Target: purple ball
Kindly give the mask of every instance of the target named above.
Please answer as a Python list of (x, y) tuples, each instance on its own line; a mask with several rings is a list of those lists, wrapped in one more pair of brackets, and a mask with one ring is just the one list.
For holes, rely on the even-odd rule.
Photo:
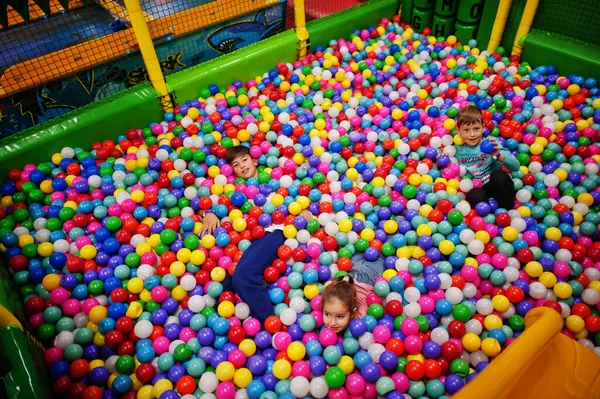
[(375, 383), (381, 376), (381, 371), (379, 367), (376, 363), (372, 362), (370, 362), (366, 364), (361, 368), (361, 374), (364, 379), (368, 382)]
[(427, 341), (423, 346), (423, 353), (426, 358), (433, 359), (439, 357), (441, 353), (441, 346), (437, 343), (433, 341)]
[(262, 375), (266, 372), (267, 368), (267, 359), (263, 356), (258, 355), (254, 355), (247, 359), (246, 365), (253, 375)]
[(451, 374), (446, 377), (446, 380), (444, 384), (447, 391), (451, 394), (453, 394), (459, 391), (464, 385), (465, 384), (463, 380), (459, 376), (452, 374)]
[(324, 375), (325, 371), (326, 371), (327, 365), (323, 357), (319, 356), (313, 356), (309, 358), (309, 364), (311, 371), (311, 372), (315, 377), (319, 376)]
[(398, 356), (394, 353), (390, 351), (386, 350), (386, 351), (382, 352), (379, 359), (379, 363), (385, 370), (390, 371), (395, 371), (398, 366)]
[(271, 344), (271, 341), (272, 337), (270, 333), (266, 331), (263, 330), (256, 334), (254, 341), (259, 348), (264, 349), (268, 348)]
[(211, 345), (214, 341), (214, 337), (215, 337), (214, 333), (211, 328), (205, 327), (198, 331), (197, 338), (199, 342), (202, 346), (207, 346)]
[(168, 374), (168, 379), (175, 383), (185, 375), (186, 375), (186, 371), (184, 367), (180, 365), (175, 365), (169, 369)]
[(367, 326), (365, 322), (361, 319), (354, 319), (350, 322), (349, 327), (349, 329), (351, 333), (354, 337), (359, 337), (367, 331)]

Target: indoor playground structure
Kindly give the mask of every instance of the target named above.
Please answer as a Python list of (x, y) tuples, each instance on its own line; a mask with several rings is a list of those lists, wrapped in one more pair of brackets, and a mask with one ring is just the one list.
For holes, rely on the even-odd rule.
[[(600, 398), (600, 25), (600, 12), (592, 0), (453, 0), (285, 1), (33, 0), (0, 4), (0, 256), (0, 370), (3, 398), (161, 399), (384, 398)], [(513, 208), (503, 210), (494, 198), (471, 207), (464, 196), (483, 182), (469, 177), (453, 156), (462, 142), (454, 121), (460, 109), (471, 104), (482, 110), (485, 142), (492, 137), (515, 156), (521, 167), (510, 174), (516, 190)], [(263, 324), (251, 316), (251, 306), (221, 284), (247, 249), (273, 224), (282, 224), (286, 241), (263, 274), (274, 312)], [(323, 325), (322, 291), (331, 280), (353, 270), (351, 258), (358, 253), (368, 261), (383, 257), (384, 268), (367, 297), (368, 311), (338, 334)], [(245, 145), (258, 166), (258, 177), (237, 178), (224, 157), (229, 147)], [(222, 222), (213, 233), (199, 236), (205, 210), (211, 210)], [(80, 106), (74, 104), (77, 90), (87, 93)], [(314, 217), (298, 216), (307, 209)]]

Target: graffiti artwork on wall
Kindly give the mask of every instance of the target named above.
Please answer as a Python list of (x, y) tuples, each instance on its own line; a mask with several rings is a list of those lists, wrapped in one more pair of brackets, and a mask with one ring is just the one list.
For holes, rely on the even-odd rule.
[[(111, 63), (95, 67), (66, 79), (48, 84), (12, 97), (0, 100), (0, 138), (8, 136), (67, 113), (75, 109), (112, 95), (149, 79), (140, 53), (125, 56)], [(157, 55), (165, 75), (190, 67), (231, 52), (283, 31), (285, 22), (285, 3), (261, 11), (249, 17), (243, 16), (214, 26), (183, 37), (170, 38), (156, 45)]]

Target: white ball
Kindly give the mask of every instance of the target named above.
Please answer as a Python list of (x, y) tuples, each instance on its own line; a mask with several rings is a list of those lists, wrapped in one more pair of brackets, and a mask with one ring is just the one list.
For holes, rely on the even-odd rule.
[(368, 332), (365, 332), (364, 334), (359, 337), (359, 345), (362, 349), (367, 350), (375, 343), (372, 333)]
[(368, 352), (374, 362), (377, 363), (379, 362), (380, 355), (386, 350), (384, 346), (382, 344), (376, 343), (369, 347)]
[(403, 312), (405, 316), (412, 318), (414, 318), (421, 314), (421, 308), (419, 304), (417, 303), (409, 303), (404, 307)]
[(241, 320), (244, 320), (250, 316), (250, 310), (249, 306), (245, 303), (242, 302), (235, 305), (235, 309), (234, 313), (237, 318)]
[(517, 201), (521, 202), (522, 203), (528, 202), (531, 198), (532, 196), (530, 192), (528, 190), (524, 189), (519, 189), (521, 190), (518, 190), (515, 197), (516, 197)]
[(54, 346), (64, 349), (68, 347), (70, 345), (74, 343), (74, 333), (69, 331), (62, 331), (55, 337), (54, 342)]
[(143, 339), (147, 338), (151, 335), (153, 330), (153, 326), (151, 322), (148, 320), (140, 320), (135, 324), (134, 328), (134, 332), (137, 337), (141, 339)]
[(326, 397), (329, 391), (329, 388), (323, 376), (318, 376), (320, 377), (315, 377), (311, 379), (310, 384), (310, 392), (311, 396), (317, 399), (321, 399)]
[(474, 284), (467, 282), (463, 288), (462, 291), (465, 298), (474, 298), (477, 294), (477, 288)]
[(431, 340), (435, 342), (440, 345), (444, 344), (443, 343), (448, 341), (450, 337), (448, 332), (447, 329), (446, 329), (439, 327), (435, 327), (431, 332)]
[(117, 361), (119, 357), (118, 355), (112, 355), (114, 356), (110, 356), (105, 362), (104, 367), (111, 373), (115, 372), (116, 371), (116, 367), (115, 366)]
[(556, 261), (560, 262), (564, 262), (566, 263), (571, 261), (572, 259), (572, 255), (570, 251), (566, 249), (559, 249), (556, 253), (555, 255)]
[(470, 356), (470, 362), (472, 366), (475, 366), (481, 362), (487, 362), (490, 360), (489, 359), (482, 351), (478, 350), (479, 351), (473, 352)]
[(297, 318), (297, 314), (294, 310), (290, 308), (287, 308), (282, 310), (279, 317), (282, 323), (287, 326), (293, 325)]
[(460, 181), (459, 186), (460, 190), (465, 193), (466, 193), (470, 192), (473, 188), (473, 184), (472, 180), (466, 179), (464, 179)]
[(300, 297), (295, 297), (290, 300), (290, 308), (294, 310), (297, 313), (303, 313), (306, 307), (306, 303), (304, 299)]
[(532, 298), (536, 299), (540, 299), (545, 298), (547, 290), (546, 288), (542, 283), (538, 282), (532, 282), (534, 283), (530, 284), (530, 288), (529, 293)]
[(587, 304), (591, 306), (593, 306), (597, 305), (600, 300), (600, 293), (599, 293), (595, 290), (591, 289), (587, 289), (583, 290), (581, 297), (583, 301)]
[(477, 335), (480, 335), (483, 329), (482, 325), (479, 321), (475, 319), (472, 319), (465, 323), (466, 331), (469, 333), (473, 333)]
[(444, 290), (446, 290), (451, 287), (452, 283), (452, 279), (451, 276), (446, 273), (441, 273), (437, 276), (440, 278), (441, 283), (440, 288)]
[(299, 377), (295, 377), (291, 380), (290, 387), (290, 391), (294, 396), (299, 397), (305, 397), (309, 393), (310, 389), (310, 383), (306, 378), (302, 376), (297, 376)]
[(486, 316), (492, 313), (494, 309), (492, 302), (488, 299), (481, 299), (477, 301), (476, 305), (476, 309), (478, 313), (484, 316)]
[(180, 285), (184, 290), (189, 292), (195, 288), (197, 284), (196, 280), (192, 275), (188, 274), (189, 275), (184, 275), (180, 280)]
[(211, 372), (206, 372), (202, 374), (198, 386), (202, 392), (209, 393), (213, 393), (216, 389), (218, 384), (218, 380), (215, 373)]
[(89, 318), (85, 313), (81, 312), (76, 314), (73, 318), (75, 325), (76, 328), (81, 328), (86, 327), (89, 321)]
[(141, 264), (137, 271), (137, 277), (143, 280), (155, 274), (155, 270), (151, 265), (145, 264)]
[(473, 231), (470, 229), (465, 229), (460, 232), (459, 237), (462, 243), (468, 244), (474, 240), (475, 239), (475, 235)]
[(421, 295), (420, 291), (416, 288), (414, 287), (410, 287), (405, 289), (404, 296), (405, 300), (409, 303), (415, 303), (420, 299)]
[(455, 287), (451, 287), (446, 290), (445, 295), (446, 299), (451, 303), (455, 305), (459, 304), (464, 298), (462, 291), (459, 288)]
[(484, 245), (482, 241), (478, 240), (474, 240), (469, 243), (467, 247), (469, 252), (474, 255), (480, 255), (484, 250)]
[(189, 299), (188, 303), (188, 307), (192, 312), (197, 313), (201, 312), (206, 306), (206, 302), (204, 297), (200, 295), (194, 295)]
[(512, 266), (507, 266), (504, 270), (503, 268), (503, 273), (505, 274), (507, 281), (507, 282), (511, 283), (519, 279), (519, 271), (516, 267)]

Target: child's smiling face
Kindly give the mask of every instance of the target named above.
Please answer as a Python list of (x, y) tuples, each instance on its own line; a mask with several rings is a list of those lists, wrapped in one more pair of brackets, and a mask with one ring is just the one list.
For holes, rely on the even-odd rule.
[(350, 323), (352, 314), (351, 310), (338, 299), (334, 298), (329, 300), (323, 304), (323, 321), (326, 327), (330, 328), (337, 333), (345, 329)]
[(479, 145), (482, 140), (483, 131), (483, 127), (481, 123), (473, 123), (467, 124), (465, 123), (458, 127), (458, 131), (461, 138), (466, 145), (470, 146), (474, 146)]
[(247, 179), (258, 176), (257, 164), (258, 162), (249, 155), (245, 154), (238, 157), (233, 161), (231, 165), (233, 169), (236, 176), (242, 178)]

